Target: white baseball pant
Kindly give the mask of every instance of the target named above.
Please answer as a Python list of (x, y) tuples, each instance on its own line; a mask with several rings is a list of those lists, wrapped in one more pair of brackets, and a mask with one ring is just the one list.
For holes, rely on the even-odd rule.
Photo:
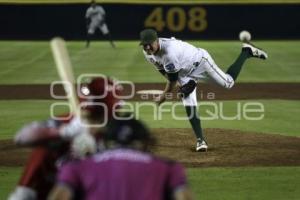
[[(203, 49), (198, 49), (203, 52), (203, 56), (198, 67), (189, 75), (182, 80), (181, 82), (185, 82), (186, 84), (189, 80), (193, 79), (197, 82), (200, 80), (206, 80), (208, 79), (227, 89), (228, 89), (232, 88), (234, 84), (234, 80), (233, 79), (230, 75), (223, 72), (216, 64), (210, 55), (207, 51)], [(184, 106), (197, 106), (197, 104), (196, 87), (195, 90), (187, 97), (182, 99)]]
[(103, 23), (100, 21), (94, 20), (96, 21), (92, 21), (89, 26), (88, 31), (89, 34), (94, 34), (96, 29), (99, 28), (101, 32), (105, 35), (107, 35), (109, 32), (108, 28), (106, 24), (107, 23)]

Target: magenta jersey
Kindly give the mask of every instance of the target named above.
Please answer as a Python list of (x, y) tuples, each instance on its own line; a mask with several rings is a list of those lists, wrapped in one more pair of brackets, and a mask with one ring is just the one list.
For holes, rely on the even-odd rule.
[(58, 177), (58, 183), (67, 185), (67, 186), (72, 188), (73, 191), (79, 191), (83, 195), (83, 199), (92, 200), (98, 199), (111, 200), (154, 200), (171, 199), (171, 195), (177, 190), (185, 186), (186, 184), (186, 178), (183, 167), (178, 163), (164, 160), (147, 153), (123, 148), (124, 149), (116, 149), (97, 154), (86, 160), (68, 163), (61, 168)]

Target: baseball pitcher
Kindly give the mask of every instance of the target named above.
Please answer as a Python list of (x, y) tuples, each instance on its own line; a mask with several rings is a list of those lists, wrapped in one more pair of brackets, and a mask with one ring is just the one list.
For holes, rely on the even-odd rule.
[(115, 46), (111, 37), (109, 30), (105, 21), (106, 14), (105, 11), (102, 6), (98, 5), (97, 5), (95, 0), (92, 0), (91, 3), (90, 7), (87, 9), (85, 17), (86, 18), (87, 26), (87, 40), (86, 47), (88, 48), (90, 44), (90, 41), (92, 37), (95, 33), (96, 29), (99, 29), (102, 33), (110, 42), (112, 47), (115, 48)]
[(221, 86), (227, 89), (232, 88), (240, 72), (245, 61), (249, 58), (253, 57), (261, 59), (267, 59), (267, 53), (260, 49), (249, 43), (243, 43), (241, 53), (232, 65), (228, 69), (225, 73), (219, 68), (210, 55), (205, 49), (198, 48), (186, 42), (172, 38), (158, 38), (156, 30), (150, 29), (146, 29), (140, 32), (141, 45), (143, 49), (143, 52), (147, 61), (154, 65), (157, 70), (168, 80), (163, 94), (154, 100), (159, 104), (165, 101), (166, 97), (166, 93), (171, 92), (178, 82), (180, 87), (179, 92), (181, 93), (183, 105), (185, 106), (186, 112), (194, 132), (197, 138), (196, 151), (207, 151), (208, 147), (203, 134), (199, 117), (197, 115), (197, 105), (196, 90), (197, 82), (201, 80), (205, 80), (209, 79)]

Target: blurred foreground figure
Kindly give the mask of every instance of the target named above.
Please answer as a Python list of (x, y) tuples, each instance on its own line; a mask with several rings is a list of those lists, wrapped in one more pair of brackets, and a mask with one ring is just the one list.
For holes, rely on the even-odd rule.
[[(112, 80), (105, 77), (93, 78), (87, 85), (81, 85), (81, 90), (84, 97), (81, 97), (81, 107), (83, 116), (73, 116), (69, 117), (65, 120), (49, 119), (43, 122), (33, 122), (23, 127), (17, 134), (15, 138), (15, 143), (20, 146), (31, 147), (33, 150), (28, 159), (22, 175), (14, 192), (10, 195), (9, 200), (46, 200), (49, 192), (54, 186), (57, 170), (61, 164), (71, 159), (81, 159), (87, 155), (95, 153), (97, 150), (96, 140), (101, 142), (103, 128), (92, 128), (83, 124), (96, 124), (111, 118), (116, 109), (119, 105), (120, 101), (115, 94), (120, 94), (121, 88)], [(100, 104), (106, 106), (98, 106)]]
[(82, 199), (92, 200), (96, 199), (115, 200), (164, 200), (168, 199), (181, 200), (187, 200), (192, 199), (188, 189), (187, 182), (183, 167), (179, 164), (175, 162), (159, 158), (146, 151), (149, 144), (153, 144), (153, 141), (147, 128), (139, 121), (132, 119), (124, 120), (114, 120), (110, 122), (104, 135), (104, 143), (108, 149), (91, 157), (84, 160), (71, 162), (64, 165), (59, 173), (57, 185), (52, 192), (49, 199), (54, 200), (58, 200), (62, 199), (66, 200), (71, 199), (80, 195)]

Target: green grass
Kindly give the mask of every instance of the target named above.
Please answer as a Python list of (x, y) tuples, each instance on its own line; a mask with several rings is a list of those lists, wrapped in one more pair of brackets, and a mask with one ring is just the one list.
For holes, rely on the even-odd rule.
[(0, 199), (7, 199), (8, 196), (15, 186), (21, 174), (21, 168), (17, 167), (1, 167), (0, 165)]
[[(138, 82), (163, 82), (165, 81), (159, 73), (157, 73), (153, 66), (146, 62), (137, 41), (127, 42), (116, 42), (118, 49), (112, 49), (108, 42), (93, 42), (90, 49), (85, 49), (85, 43), (83, 42), (69, 42), (68, 47), (76, 76), (78, 76), (83, 73), (101, 73), (116, 77), (122, 80), (128, 80)], [(28, 42), (0, 41), (0, 84), (49, 83), (58, 79), (58, 77), (48, 42)], [(300, 68), (298, 67), (300, 50), (300, 41), (258, 41), (257, 45), (267, 50), (270, 58), (266, 61), (255, 59), (251, 59), (246, 63), (242, 72), (239, 78), (239, 82), (300, 82)], [(240, 52), (240, 43), (235, 41), (197, 41), (192, 43), (199, 47), (207, 49), (220, 67), (224, 70), (231, 64)]]
[[(196, 199), (213, 200), (223, 199), (238, 200), (266, 199), (275, 200), (297, 199), (300, 195), (300, 167), (269, 167), (265, 168), (195, 168), (187, 170), (188, 178)], [(153, 67), (145, 61), (137, 42), (117, 42), (117, 50), (111, 48), (108, 42), (94, 42), (89, 50), (84, 48), (84, 42), (69, 42), (68, 46), (76, 75), (84, 73), (102, 73), (114, 76), (122, 80), (129, 80), (137, 82), (163, 82), (161, 75), (155, 71)], [(0, 41), (0, 84), (50, 83), (51, 81), (58, 80), (58, 76), (54, 66), (54, 62), (47, 42), (6, 42)], [(300, 51), (300, 41), (260, 41), (256, 44), (261, 46), (269, 52), (270, 59), (266, 61), (254, 60), (249, 60), (239, 78), (240, 82), (300, 82), (300, 68), (298, 67)], [(265, 109), (264, 119), (259, 121), (237, 120), (203, 120), (202, 124), (204, 128), (213, 127), (235, 129), (267, 133), (273, 133), (291, 136), (299, 136), (300, 126), (298, 122), (299, 118), (300, 105), (299, 101), (263, 100), (256, 100), (263, 104)], [(49, 107), (54, 101), (31, 100), (25, 101), (18, 101), (0, 101), (1, 116), (0, 121), (0, 139), (12, 138), (15, 133), (21, 126), (34, 120), (41, 120), (49, 118)], [(238, 55), (240, 47), (239, 42), (198, 41), (193, 43), (209, 51), (217, 63), (222, 63), (221, 68), (225, 70)], [(155, 121), (151, 112), (151, 108), (141, 108), (140, 117), (152, 128), (190, 128), (188, 121), (173, 121), (168, 112), (164, 113), (161, 121)], [(21, 168), (7, 167), (0, 167), (0, 199), (6, 199), (7, 195), (14, 187), (21, 172)], [(237, 101), (227, 101), (223, 103), (225, 116), (235, 116), (237, 109)], [(213, 107), (207, 105), (200, 107), (202, 118), (209, 117), (207, 111), (214, 112)], [(175, 113), (179, 116), (184, 117), (185, 113), (182, 106), (178, 106)], [(252, 101), (241, 101), (241, 106), (244, 104)], [(59, 109), (59, 113), (65, 109)], [(170, 109), (167, 105), (165, 109)]]
[[(299, 119), (298, 115), (300, 111), (300, 105), (299, 101), (281, 101), (277, 100), (271, 101), (262, 100), (254, 101), (235, 101), (215, 102), (219, 110), (215, 110), (211, 105), (206, 105), (200, 106), (200, 114), (202, 119), (202, 124), (204, 128), (221, 128), (234, 129), (246, 131), (252, 131), (256, 132), (280, 134), (290, 136), (299, 136), (300, 124), (298, 123)], [(50, 117), (50, 105), (56, 101), (33, 100), (29, 101), (12, 101), (8, 102), (4, 101), (0, 101), (1, 118), (0, 119), (0, 131), (1, 129), (0, 139), (5, 139), (12, 138), (15, 133), (21, 126), (34, 120), (44, 120)], [(148, 106), (144, 106), (133, 102), (133, 109), (138, 113), (137, 117), (147, 122), (148, 125), (152, 128), (190, 128), (190, 123), (186, 120), (180, 120), (176, 121), (172, 119), (172, 115), (170, 113), (172, 106), (167, 104), (161, 107), (164, 111), (161, 116), (161, 120), (158, 121), (159, 117), (153, 108), (154, 104)], [(246, 120), (242, 114), (240, 120), (223, 120), (219, 117), (214, 120), (209, 120), (211, 114), (206, 113), (215, 113), (219, 116), (222, 109), (223, 116), (230, 117), (237, 116), (238, 110), (238, 106), (241, 105), (241, 109), (247, 103), (260, 102), (264, 107), (264, 116), (263, 120)], [(183, 106), (178, 104), (173, 111), (177, 117), (185, 117), (185, 112)], [(252, 117), (258, 117), (263, 113), (248, 114)], [(56, 112), (61, 113), (67, 109), (59, 108)], [(138, 110), (137, 105), (141, 105)], [(220, 107), (222, 104), (223, 108)], [(127, 105), (125, 108), (128, 109)]]
[[(196, 199), (213, 200), (246, 200), (250, 199), (263, 200), (283, 200), (287, 199), (291, 200), (299, 198), (300, 190), (298, 186), (300, 181), (300, 167), (269, 167), (267, 168), (197, 168), (187, 169), (187, 173), (189, 182)], [(223, 122), (222, 120), (208, 121), (203, 122), (204, 127), (223, 127), (235, 129), (244, 129), (262, 132), (279, 133), (289, 135), (297, 135), (299, 128), (297, 113), (299, 113), (299, 101), (260, 101), (265, 107), (266, 112), (264, 121), (248, 122), (244, 120), (238, 121)], [(54, 101), (35, 101), (12, 101), (8, 102), (0, 101), (1, 116), (0, 121), (0, 130), (4, 130), (1, 134), (0, 138), (11, 138), (13, 134), (22, 124), (39, 119), (45, 119), (49, 117), (49, 106)], [(10, 167), (0, 167), (0, 199), (5, 199), (14, 187), (20, 175), (21, 169)], [(149, 124), (151, 128), (166, 127), (190, 127), (187, 121), (180, 121), (175, 123), (170, 117), (168, 113), (163, 114), (162, 118), (159, 122), (152, 120), (151, 109), (143, 107), (141, 113), (141, 118)], [(236, 109), (236, 101), (226, 101), (224, 104), (224, 114), (232, 116)], [(175, 112), (180, 116), (184, 116), (184, 111), (180, 105)], [(204, 111), (212, 108), (208, 107), (203, 107)], [(242, 105), (250, 101), (242, 101)]]
[(267, 167), (265, 168), (207, 168), (203, 169), (199, 168), (188, 169), (188, 177), (193, 192), (195, 193), (196, 199), (211, 200), (294, 200), (299, 199), (300, 193), (300, 167)]
[[(50, 105), (55, 101), (42, 101), (34, 100), (20, 101), (14, 100), (16, 101), (0, 101), (1, 118), (0, 119), (0, 139), (5, 139), (12, 138), (16, 131), (22, 127), (23, 125), (31, 122), (37, 120), (45, 120), (50, 118)], [(60, 107), (61, 111), (65, 111), (65, 108)]]
[[(263, 168), (259, 168), (191, 168), (187, 170), (188, 181), (196, 199), (211, 200), (253, 200), (251, 199), (260, 200), (296, 200), (300, 195), (300, 167), (267, 167)], [(13, 190), (21, 172), (21, 168), (15, 167), (0, 167), (0, 199), (6, 199), (9, 193)]]
[[(228, 101), (220, 102), (218, 101), (208, 102), (212, 105), (200, 104), (200, 108), (199, 112), (202, 120), (202, 126), (205, 128), (219, 128), (234, 129), (246, 131), (251, 131), (263, 133), (271, 133), (292, 136), (300, 136), (299, 133), (300, 127), (298, 114), (300, 113), (300, 101), (293, 101), (275, 100), (271, 101), (263, 100), (250, 100), (248, 101)], [(174, 110), (175, 116), (180, 117), (185, 117), (186, 115), (183, 106), (179, 104), (173, 109), (170, 102), (162, 105), (161, 110), (162, 114), (161, 120), (158, 121), (159, 117), (156, 113), (155, 109), (151, 105), (137, 107), (138, 104), (134, 104), (135, 110), (139, 111), (137, 117), (146, 121), (151, 128), (190, 128), (189, 120), (173, 120), (171, 112)], [(263, 112), (243, 114), (245, 106), (250, 103), (258, 103), (262, 105), (264, 109)], [(247, 120), (246, 116), (255, 117), (257, 118), (264, 115), (262, 120)], [(251, 106), (247, 108), (261, 108), (256, 106)], [(241, 113), (240, 117), (237, 113)], [(230, 119), (230, 117), (234, 117), (234, 119)], [(225, 116), (226, 118), (220, 117)]]

